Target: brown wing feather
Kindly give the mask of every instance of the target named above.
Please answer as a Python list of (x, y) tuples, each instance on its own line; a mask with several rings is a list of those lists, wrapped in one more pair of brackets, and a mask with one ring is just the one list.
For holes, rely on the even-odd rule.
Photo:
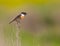
[(10, 24), (14, 21), (19, 18), (20, 15), (19, 15), (16, 17), (11, 21), (8, 23)]

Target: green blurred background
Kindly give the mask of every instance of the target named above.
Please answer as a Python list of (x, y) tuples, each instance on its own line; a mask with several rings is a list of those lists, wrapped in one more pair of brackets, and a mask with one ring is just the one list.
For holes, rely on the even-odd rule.
[(11, 20), (12, 19), (17, 15), (21, 13), (20, 12), (24, 11), (27, 12), (27, 15), (24, 20), (21, 21), (21, 26), (19, 36), (19, 41), (21, 41), (21, 46), (60, 46), (60, 0), (0, 0), (0, 46), (16, 46), (16, 34), (17, 28), (15, 24), (16, 23), (9, 24), (9, 23)]

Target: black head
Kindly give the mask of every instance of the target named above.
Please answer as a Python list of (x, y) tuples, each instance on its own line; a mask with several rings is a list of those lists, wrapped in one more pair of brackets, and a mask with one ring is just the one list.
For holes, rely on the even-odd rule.
[(24, 12), (22, 12), (20, 13), (26, 15), (28, 13)]

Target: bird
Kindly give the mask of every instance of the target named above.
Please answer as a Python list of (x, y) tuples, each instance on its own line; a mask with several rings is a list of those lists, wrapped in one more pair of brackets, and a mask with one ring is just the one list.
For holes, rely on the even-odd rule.
[(18, 15), (11, 21), (8, 23), (10, 24), (15, 21), (18, 23), (20, 23), (20, 20), (24, 19), (24, 17), (28, 14), (26, 12), (22, 12)]

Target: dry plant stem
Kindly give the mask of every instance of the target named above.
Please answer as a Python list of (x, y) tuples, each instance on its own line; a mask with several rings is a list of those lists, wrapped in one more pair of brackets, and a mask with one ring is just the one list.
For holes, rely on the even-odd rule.
[[(11, 37), (12, 46), (14, 46), (14, 41)], [(14, 29), (13, 31), (14, 28), (12, 28), (12, 32), (14, 32)], [(13, 35), (11, 34), (11, 36), (15, 36)]]
[[(20, 26), (17, 22), (16, 25), (16, 29), (17, 27), (16, 36), (16, 46), (21, 46), (21, 40), (19, 40), (19, 38)], [(20, 41), (20, 42), (19, 43), (19, 41)]]

